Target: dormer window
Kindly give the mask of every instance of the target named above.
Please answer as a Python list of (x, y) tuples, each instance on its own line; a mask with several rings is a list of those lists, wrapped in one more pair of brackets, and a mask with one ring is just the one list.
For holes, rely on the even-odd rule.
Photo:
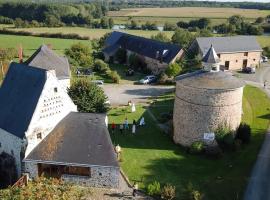
[(245, 51), (244, 56), (248, 56), (248, 52), (246, 52)]
[(56, 93), (58, 92), (58, 88), (56, 86), (54, 89), (55, 94)]

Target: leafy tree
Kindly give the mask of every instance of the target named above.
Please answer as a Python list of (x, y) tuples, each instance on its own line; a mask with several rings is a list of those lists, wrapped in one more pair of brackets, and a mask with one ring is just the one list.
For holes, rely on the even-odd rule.
[(113, 18), (109, 18), (108, 22), (110, 30), (112, 27), (113, 29), (114, 23), (114, 22)]
[(172, 37), (172, 42), (176, 44), (179, 44), (181, 46), (186, 47), (191, 43), (194, 38), (194, 35), (188, 31), (180, 28), (178, 28), (174, 33)]
[(258, 17), (255, 22), (255, 23), (260, 24), (264, 22), (265, 20), (266, 19), (262, 17)]
[(133, 20), (131, 20), (130, 29), (138, 29), (138, 25), (137, 21)]
[(201, 29), (198, 34), (199, 37), (212, 37), (213, 35), (211, 31), (207, 29)]
[(211, 22), (212, 21), (208, 18), (200, 18), (198, 21), (198, 27), (201, 29), (206, 29), (208, 26), (209, 28), (209, 26)]
[(166, 22), (164, 25), (164, 31), (173, 31), (177, 29), (177, 25), (173, 23)]
[(182, 70), (182, 68), (179, 64), (175, 63), (170, 64), (166, 69), (165, 72), (169, 77), (174, 77), (178, 75)]
[(61, 22), (58, 18), (53, 15), (47, 15), (45, 20), (45, 24), (50, 27), (56, 27), (61, 26)]
[(157, 24), (156, 23), (147, 21), (146, 23), (142, 25), (142, 29), (145, 30), (157, 30)]
[(109, 28), (109, 22), (108, 18), (104, 17), (102, 18), (101, 18), (100, 22), (100, 26), (103, 28)]
[(107, 100), (107, 98), (103, 91), (101, 87), (84, 79), (80, 79), (71, 85), (71, 86), (68, 90), (69, 95), (77, 106), (79, 112), (96, 113), (103, 113), (107, 111), (108, 111), (108, 107), (105, 103)]
[(76, 65), (82, 67), (89, 67), (93, 65), (93, 59), (91, 54), (91, 50), (89, 46), (81, 43), (75, 43), (77, 44), (73, 44), (70, 48), (65, 50), (65, 54), (69, 59), (71, 63), (71, 64)]
[(233, 25), (237, 28), (235, 29), (240, 29), (242, 24), (243, 22), (244, 24), (244, 17), (243, 17), (239, 15), (234, 15), (228, 18), (228, 20), (229, 24)]
[(153, 35), (151, 36), (151, 40), (152, 39), (163, 42), (170, 42), (170, 40), (165, 33), (161, 32), (157, 33), (159, 34)]

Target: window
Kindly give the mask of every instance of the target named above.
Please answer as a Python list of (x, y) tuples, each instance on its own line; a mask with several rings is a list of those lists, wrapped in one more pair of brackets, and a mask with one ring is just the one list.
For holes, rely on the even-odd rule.
[(42, 134), (41, 133), (37, 133), (37, 139), (42, 139)]
[(56, 93), (58, 92), (58, 88), (56, 86), (54, 89), (55, 94)]
[(14, 152), (15, 151), (11, 150), (11, 153), (14, 157)]
[(238, 61), (239, 60), (236, 60), (236, 64)]
[(87, 176), (91, 177), (91, 169), (87, 167), (81, 167), (69, 166), (65, 166), (63, 172), (64, 174), (75, 175), (83, 176)]
[(245, 51), (244, 56), (248, 56), (248, 52), (246, 52)]
[(256, 59), (253, 59), (253, 61), (256, 61)]

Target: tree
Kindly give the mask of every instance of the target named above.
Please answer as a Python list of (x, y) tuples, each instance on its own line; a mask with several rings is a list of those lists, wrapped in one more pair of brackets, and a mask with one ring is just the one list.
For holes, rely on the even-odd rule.
[(151, 40), (152, 39), (163, 42), (170, 42), (170, 40), (165, 33), (161, 32), (157, 33), (159, 34), (153, 35), (151, 36)]
[(61, 22), (58, 18), (53, 15), (47, 15), (45, 20), (45, 24), (49, 27), (54, 27), (61, 26)]
[(114, 24), (114, 22), (113, 18), (109, 18), (108, 25), (109, 23), (109, 27), (110, 29), (113, 28)]
[(229, 24), (233, 25), (237, 28), (235, 29), (240, 29), (242, 25), (243, 22), (244, 24), (244, 18), (242, 16), (238, 15), (234, 15), (228, 18), (228, 20)]
[(177, 25), (173, 23), (166, 22), (164, 25), (164, 31), (173, 31), (177, 29)]
[(176, 76), (182, 71), (182, 67), (178, 64), (177, 63), (173, 63), (169, 65), (165, 71), (166, 74), (170, 77), (174, 77)]
[(207, 29), (201, 29), (198, 34), (198, 37), (212, 37), (213, 35), (211, 31)]
[(258, 17), (255, 22), (255, 23), (260, 24), (264, 22), (265, 20), (266, 19), (262, 17)]
[(100, 26), (103, 28), (108, 28), (109, 26), (109, 21), (106, 17), (102, 17), (100, 21)]
[(71, 86), (68, 90), (68, 93), (71, 98), (77, 107), (79, 112), (96, 113), (103, 113), (107, 111), (108, 111), (108, 107), (105, 102), (107, 101), (107, 98), (103, 91), (101, 87), (94, 83), (92, 83), (87, 80), (83, 79), (79, 79), (74, 83)]
[(174, 33), (172, 37), (172, 42), (176, 44), (180, 44), (179, 45), (184, 47), (188, 47), (188, 46), (192, 41), (194, 39), (194, 35), (188, 31), (180, 28), (178, 28)]
[(135, 20), (131, 20), (130, 29), (138, 29), (138, 24)]
[(76, 65), (82, 67), (89, 67), (93, 65), (93, 59), (91, 54), (91, 50), (89, 46), (81, 43), (75, 43), (77, 44), (73, 44), (70, 48), (65, 50), (65, 54), (69, 59), (70, 62), (74, 65)]

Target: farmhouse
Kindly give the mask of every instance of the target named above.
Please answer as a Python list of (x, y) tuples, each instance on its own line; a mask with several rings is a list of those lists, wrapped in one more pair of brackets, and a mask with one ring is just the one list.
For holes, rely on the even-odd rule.
[(151, 70), (153, 74), (159, 74), (167, 68), (169, 64), (173, 63), (182, 57), (184, 51), (180, 46), (172, 44), (161, 42), (154, 40), (124, 33), (114, 31), (116, 32), (112, 32), (105, 42), (105, 48), (103, 49), (103, 53), (106, 61), (115, 60), (115, 56), (118, 50), (122, 49), (126, 50), (127, 62), (130, 55), (137, 55), (141, 62), (146, 64), (147, 68)]
[(58, 80), (54, 70), (47, 70), (21, 64), (11, 63), (8, 72), (0, 89), (0, 152), (5, 152), (15, 157), (18, 176), (23, 172), (28, 173), (31, 178), (44, 174), (53, 177), (60, 178), (66, 181), (94, 186), (107, 187), (118, 187), (118, 182), (119, 168), (114, 150), (105, 123), (105, 115), (100, 115), (88, 113), (78, 113), (76, 107)]
[(238, 70), (247, 67), (257, 67), (260, 65), (260, 61), (262, 53), (262, 49), (256, 40), (256, 37), (252, 36), (231, 36), (229, 37), (200, 37), (195, 39), (189, 48), (189, 52), (195, 53), (204, 56), (208, 50), (210, 45), (213, 45), (217, 54), (220, 59), (220, 65), (222, 69), (229, 70)]
[(60, 82), (62, 86), (66, 89), (70, 86), (70, 78), (71, 74), (70, 73), (70, 66), (67, 58), (66, 57), (62, 57), (56, 54), (50, 47), (46, 45), (41, 45), (36, 51), (29, 59), (24, 62), (24, 64), (31, 66), (37, 67), (42, 69), (51, 70), (55, 70), (56, 74), (56, 76)]
[(208, 141), (207, 139), (209, 134), (213, 133), (219, 126), (226, 125), (235, 131), (241, 122), (242, 110), (242, 99), (244, 82), (231, 75), (229, 72), (224, 72), (219, 70), (220, 66), (220, 59), (217, 55), (212, 45), (203, 58), (203, 70), (188, 74), (182, 75), (176, 78), (176, 93), (174, 107), (173, 123), (174, 125), (174, 134), (173, 138), (176, 143), (185, 146), (190, 146), (193, 142), (202, 141), (209, 145), (215, 145), (215, 140)]

